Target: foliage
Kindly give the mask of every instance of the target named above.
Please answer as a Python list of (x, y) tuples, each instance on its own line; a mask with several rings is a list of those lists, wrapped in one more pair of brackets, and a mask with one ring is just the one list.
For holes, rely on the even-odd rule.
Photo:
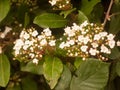
[[(120, 22), (120, 0), (0, 0), (0, 90), (120, 90), (120, 85), (119, 87), (120, 79), (120, 34), (120, 30), (119, 26)], [(108, 5), (111, 4), (111, 6)]]

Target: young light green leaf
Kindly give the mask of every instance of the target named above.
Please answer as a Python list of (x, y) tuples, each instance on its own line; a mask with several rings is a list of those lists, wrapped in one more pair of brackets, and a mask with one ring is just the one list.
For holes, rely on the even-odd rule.
[(87, 17), (84, 13), (79, 10), (78, 13), (78, 23), (80, 24), (87, 20), (88, 21), (89, 21)]
[(43, 61), (39, 61), (38, 65), (37, 65), (32, 62), (28, 62), (27, 64), (21, 63), (21, 71), (30, 72), (31, 73), (40, 75), (43, 74)]
[(85, 15), (89, 15), (93, 9), (94, 6), (99, 2), (101, 1), (99, 0), (82, 0), (81, 3), (82, 3), (81, 10)]
[(10, 64), (8, 59), (6, 55), (2, 54), (0, 54), (0, 86), (5, 87), (7, 84), (9, 80), (10, 76)]
[(8, 0), (0, 0), (0, 22), (6, 17), (9, 11), (10, 7), (10, 1)]
[(109, 64), (101, 61), (97, 59), (89, 59), (81, 63), (80, 67), (78, 69), (75, 74), (77, 75), (75, 76), (73, 76), (71, 83), (70, 90), (99, 90), (103, 88), (104, 88), (107, 83), (109, 75)]
[(64, 65), (63, 73), (62, 74), (60, 80), (59, 79), (57, 86), (56, 84), (55, 90), (70, 90), (68, 89), (70, 84), (71, 78), (71, 73), (68, 67)]
[(44, 76), (48, 82), (49, 85), (52, 90), (56, 85), (58, 81), (58, 79), (59, 79), (61, 74), (63, 70), (63, 65), (60, 59), (56, 57), (54, 57), (46, 56), (45, 59), (44, 66), (43, 64), (44, 72)]
[(63, 18), (63, 17), (56, 14), (50, 13), (43, 13), (43, 14), (36, 16), (34, 20), (34, 23), (40, 26), (41, 27), (46, 28), (50, 27), (48, 28), (58, 28), (63, 27), (67, 24), (67, 20)]

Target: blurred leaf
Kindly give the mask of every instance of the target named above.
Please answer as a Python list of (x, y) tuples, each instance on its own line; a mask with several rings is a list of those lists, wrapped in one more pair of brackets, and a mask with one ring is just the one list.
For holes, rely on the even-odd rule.
[(78, 23), (80, 24), (87, 20), (88, 21), (89, 21), (87, 17), (84, 13), (79, 10), (78, 13)]
[(6, 17), (9, 11), (10, 7), (10, 1), (8, 0), (0, 0), (0, 22)]
[(69, 90), (67, 88), (69, 87), (71, 79), (71, 73), (68, 67), (64, 65), (63, 73), (62, 74), (60, 80), (59, 79), (57, 86), (56, 84), (55, 90)]
[(67, 20), (63, 18), (63, 17), (56, 14), (50, 13), (44, 13), (40, 15), (35, 17), (34, 22), (36, 24), (40, 26), (41, 27), (46, 28), (50, 27), (48, 28), (58, 28), (63, 27), (67, 24)]
[(21, 90), (21, 89), (20, 85), (15, 85), (12, 87), (7, 87), (6, 90)]
[(37, 84), (33, 79), (29, 77), (26, 77), (22, 79), (21, 83), (22, 87), (22, 90), (38, 90), (37, 85)]
[(75, 59), (74, 65), (78, 70), (78, 68), (83, 61), (81, 57), (80, 59), (79, 57)]
[(28, 62), (27, 64), (21, 63), (21, 71), (29, 72), (32, 73), (40, 75), (43, 74), (43, 61), (39, 61), (38, 65), (37, 65), (32, 62)]
[(64, 15), (64, 19), (65, 18), (72, 12), (76, 10), (76, 8), (73, 8), (73, 9), (62, 11), (61, 11), (60, 15)]
[(116, 64), (116, 71), (119, 76), (120, 76), (120, 62), (119, 60)]
[(56, 57), (54, 57), (46, 56), (45, 58), (44, 67), (43, 65), (44, 71), (44, 75), (47, 81), (48, 81), (48, 85), (49, 84), (51, 89), (53, 89), (56, 85), (58, 81), (58, 79), (59, 79), (61, 74), (63, 70), (63, 65), (60, 59)]
[(6, 55), (2, 54), (0, 54), (0, 86), (5, 87), (7, 84), (9, 80), (10, 76), (10, 64), (8, 59)]
[(81, 3), (82, 7), (81, 5), (81, 10), (85, 15), (89, 15), (93, 9), (94, 6), (99, 2), (101, 1), (99, 0), (83, 0), (81, 1), (82, 5)]
[(29, 13), (25, 13), (25, 15), (24, 26), (25, 27), (29, 24), (30, 20), (30, 18), (28, 14)]
[(76, 72), (76, 76), (73, 76), (71, 83), (70, 90), (99, 90), (103, 88), (104, 88), (107, 83), (109, 75), (109, 64), (101, 61), (97, 59), (89, 59), (87, 60), (83, 62), (82, 62), (80, 66)]

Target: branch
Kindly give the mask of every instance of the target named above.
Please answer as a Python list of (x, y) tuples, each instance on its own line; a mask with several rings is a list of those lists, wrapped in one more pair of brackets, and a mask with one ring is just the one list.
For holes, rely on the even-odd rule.
[(111, 0), (110, 5), (109, 3), (109, 8), (108, 9), (104, 20), (103, 25), (104, 27), (106, 24), (107, 20), (109, 20), (109, 17), (110, 11), (114, 2), (114, 0)]

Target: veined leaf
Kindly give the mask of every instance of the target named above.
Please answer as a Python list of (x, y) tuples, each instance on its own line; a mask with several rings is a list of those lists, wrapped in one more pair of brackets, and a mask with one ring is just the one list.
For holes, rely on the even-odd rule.
[(83, 12), (79, 11), (78, 12), (78, 23), (80, 24), (87, 20), (88, 21), (89, 21), (87, 17)]
[(46, 56), (45, 59), (44, 66), (43, 64), (44, 71), (44, 75), (47, 81), (48, 81), (48, 85), (49, 84), (51, 89), (53, 89), (56, 85), (58, 81), (58, 79), (59, 79), (61, 74), (63, 70), (63, 65), (59, 58), (55, 57)]
[(0, 0), (0, 22), (6, 17), (8, 12), (9, 12), (10, 6), (10, 1), (8, 0)]
[(71, 73), (68, 67), (64, 65), (63, 73), (62, 74), (60, 80), (59, 79), (57, 86), (56, 84), (55, 90), (68, 90), (67, 87), (68, 89), (70, 84), (71, 78)]
[(93, 9), (94, 6), (99, 2), (101, 1), (99, 0), (89, 0), (91, 1), (87, 0), (82, 0), (81, 4), (82, 2), (81, 10), (85, 15), (89, 15)]
[(6, 55), (2, 54), (0, 54), (0, 86), (5, 87), (7, 84), (9, 80), (10, 74), (10, 64)]
[(104, 88), (107, 83), (109, 75), (109, 64), (101, 61), (97, 59), (89, 59), (87, 60), (82, 62), (80, 66), (76, 72), (76, 76), (73, 76), (71, 83), (70, 90), (99, 90), (103, 88)]
[(50, 13), (44, 13), (40, 15), (35, 17), (34, 22), (36, 24), (40, 26), (41, 27), (46, 28), (50, 27), (48, 28), (58, 28), (63, 27), (67, 24), (67, 20), (63, 18), (63, 17), (56, 14)]

